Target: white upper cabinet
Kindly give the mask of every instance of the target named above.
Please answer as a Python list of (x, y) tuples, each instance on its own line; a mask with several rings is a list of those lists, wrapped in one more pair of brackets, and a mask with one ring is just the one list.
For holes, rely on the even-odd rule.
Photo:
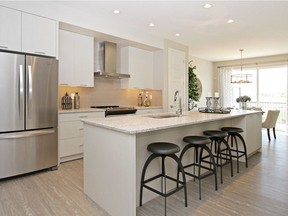
[(15, 10), (0, 6), (0, 49), (4, 49), (14, 51), (50, 56), (57, 57), (57, 37), (58, 25), (57, 21), (45, 18)]
[(21, 51), (21, 12), (7, 8), (3, 7), (0, 7), (0, 49), (4, 49), (16, 51)]
[(63, 30), (59, 30), (59, 85), (75, 86), (86, 87), (94, 87), (94, 38), (92, 37), (79, 34)]
[(52, 56), (56, 56), (57, 48), (57, 21), (33, 15), (32, 14), (22, 13), (22, 51), (24, 52), (42, 55)]
[(150, 89), (154, 89), (154, 78), (153, 80), (154, 72), (154, 56), (153, 52), (137, 48), (131, 47), (123, 47), (125, 48), (121, 48), (121, 73), (129, 73), (131, 77), (129, 79), (125, 79), (121, 80), (121, 87), (124, 88), (129, 88)]

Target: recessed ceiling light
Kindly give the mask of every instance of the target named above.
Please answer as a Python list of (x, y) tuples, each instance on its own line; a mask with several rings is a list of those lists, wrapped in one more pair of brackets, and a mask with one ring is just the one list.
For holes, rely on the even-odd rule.
[(211, 4), (207, 3), (203, 6), (205, 9), (211, 8), (213, 6)]
[(175, 36), (178, 37), (180, 36), (180, 33), (176, 33)]
[(119, 14), (120, 12), (121, 11), (116, 9), (114, 10), (113, 11), (114, 14)]
[(234, 23), (234, 20), (233, 19), (229, 19), (227, 22), (227, 23), (231, 24), (229, 23)]
[(154, 27), (156, 25), (153, 23), (149, 23), (150, 28), (151, 27)]

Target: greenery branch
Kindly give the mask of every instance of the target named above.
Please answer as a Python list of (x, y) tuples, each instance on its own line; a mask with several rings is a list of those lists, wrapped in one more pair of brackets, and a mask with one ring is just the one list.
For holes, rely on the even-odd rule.
[(199, 92), (199, 88), (197, 80), (197, 77), (194, 71), (196, 68), (197, 67), (192, 65), (192, 60), (191, 60), (188, 65), (188, 69), (189, 85), (189, 98), (190, 98), (194, 101), (199, 101), (200, 97)]

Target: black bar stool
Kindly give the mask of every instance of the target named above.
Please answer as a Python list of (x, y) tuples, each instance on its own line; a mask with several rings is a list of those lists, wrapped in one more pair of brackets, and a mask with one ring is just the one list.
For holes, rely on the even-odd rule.
[[(222, 167), (225, 165), (230, 163), (231, 169), (231, 177), (233, 177), (233, 171), (232, 156), (231, 151), (229, 145), (225, 139), (228, 135), (228, 133), (224, 131), (216, 130), (207, 130), (203, 132), (203, 134), (209, 137), (211, 141), (211, 149), (212, 151), (214, 145), (214, 153), (215, 151), (214, 158), (215, 156), (217, 160), (216, 164), (220, 167), (221, 183), (222, 184), (223, 182)], [(223, 158), (225, 161), (225, 163), (223, 163)], [(222, 145), (223, 143), (224, 147), (223, 149)], [(223, 155), (223, 152), (227, 152), (229, 153), (224, 153)], [(209, 164), (209, 161), (205, 161), (208, 162)], [(220, 159), (220, 164), (219, 162)]]
[[(180, 150), (179, 146), (175, 144), (166, 142), (156, 142), (148, 145), (147, 150), (153, 153), (149, 157), (146, 161), (143, 168), (141, 177), (140, 196), (140, 206), (142, 206), (142, 201), (143, 189), (144, 187), (149, 190), (162, 196), (165, 197), (165, 216), (166, 214), (166, 197), (167, 197), (184, 188), (185, 203), (185, 207), (187, 207), (187, 191), (185, 173), (181, 162), (175, 153), (179, 152)], [(179, 169), (182, 174), (182, 181), (166, 175), (165, 168), (165, 157), (169, 157), (173, 159), (177, 164)], [(151, 162), (153, 160), (159, 157), (163, 158), (162, 159), (162, 172), (159, 174), (155, 176), (145, 180), (145, 174), (148, 166)], [(162, 191), (157, 190), (147, 185), (146, 183), (150, 182), (159, 178), (164, 178), (164, 192)], [(176, 187), (168, 192), (166, 190), (166, 179), (168, 179), (176, 182)], [(163, 188), (163, 182), (162, 180), (162, 184), (161, 188)]]
[[(189, 149), (194, 148), (194, 162), (191, 163), (186, 165), (183, 165), (184, 170), (187, 168), (192, 167), (193, 169), (193, 173), (191, 172), (185, 171), (185, 174), (197, 179), (198, 179), (199, 183), (199, 198), (201, 201), (201, 179), (203, 179), (209, 176), (214, 175), (215, 177), (215, 190), (217, 190), (217, 169), (213, 154), (207, 145), (211, 143), (211, 141), (208, 137), (202, 136), (187, 136), (183, 138), (184, 142), (188, 143), (183, 149), (181, 153), (179, 158), (182, 163), (182, 160), (184, 155)], [(202, 165), (201, 163), (203, 159), (203, 153), (204, 149), (208, 154), (208, 158), (209, 157), (212, 164), (212, 167), (207, 167)], [(195, 174), (195, 170), (196, 166), (198, 168), (198, 172), (199, 173)], [(202, 174), (201, 169), (207, 170), (206, 171), (206, 172)], [(179, 174), (180, 170), (178, 168), (178, 172), (177, 179), (179, 178)]]
[[(243, 157), (244, 155), (245, 159), (246, 169), (248, 166), (247, 153), (246, 144), (244, 139), (240, 133), (244, 132), (242, 128), (234, 127), (222, 127), (221, 130), (227, 132), (228, 132), (227, 142), (230, 144), (230, 147), (232, 153), (232, 157), (237, 159), (237, 173), (239, 173), (239, 158)], [(237, 137), (239, 138), (242, 144), (243, 148), (243, 150), (239, 150), (238, 146)], [(231, 139), (230, 143), (229, 142), (229, 141), (230, 137)], [(234, 140), (235, 142), (235, 148), (234, 145)]]

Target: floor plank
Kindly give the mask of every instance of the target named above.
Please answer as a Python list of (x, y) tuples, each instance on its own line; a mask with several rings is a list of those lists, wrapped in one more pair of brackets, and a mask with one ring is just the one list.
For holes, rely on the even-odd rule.
[[(226, 216), (237, 215), (253, 216), (274, 215), (281, 216), (288, 215), (288, 136), (284, 134), (277, 133), (277, 140), (267, 141), (266, 133), (263, 133), (263, 145), (262, 152), (254, 155), (248, 159), (249, 167), (245, 168), (244, 162), (240, 164), (240, 174), (234, 173), (234, 177), (230, 177), (229, 167), (224, 168), (224, 177), (223, 184), (219, 184), (218, 192), (214, 190), (214, 183), (213, 176), (207, 178), (202, 181), (202, 200), (198, 200), (198, 182), (189, 181), (188, 186), (188, 207), (184, 207), (184, 199), (182, 190), (167, 198), (167, 215), (172, 216), (188, 216), (192, 215), (207, 216)], [(57, 171), (43, 171), (23, 176), (0, 181), (0, 216), (70, 216), (74, 215), (81, 216), (105, 216), (109, 215), (83, 193), (83, 160), (77, 160), (72, 162), (62, 163)], [(164, 215), (164, 198), (159, 197), (137, 208), (137, 216), (160, 216)]]

